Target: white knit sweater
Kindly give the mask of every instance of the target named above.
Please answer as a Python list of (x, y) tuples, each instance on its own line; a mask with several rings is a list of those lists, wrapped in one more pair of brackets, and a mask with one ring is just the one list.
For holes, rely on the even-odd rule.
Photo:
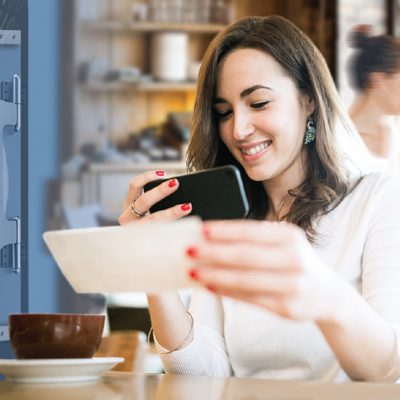
[[(194, 340), (188, 347), (171, 354), (163, 355), (162, 359), (166, 372), (215, 376), (233, 376), (273, 379), (315, 379), (331, 381), (340, 381), (348, 379), (314, 322), (300, 322), (283, 319), (255, 306), (214, 295), (202, 289), (196, 289), (193, 294), (190, 308), (194, 318)], [(339, 206), (321, 219), (318, 229), (319, 243), (314, 246), (321, 259), (358, 290), (369, 304), (384, 318), (392, 324), (400, 341), (400, 177), (381, 173), (374, 173), (365, 177), (360, 183), (342, 202)]]

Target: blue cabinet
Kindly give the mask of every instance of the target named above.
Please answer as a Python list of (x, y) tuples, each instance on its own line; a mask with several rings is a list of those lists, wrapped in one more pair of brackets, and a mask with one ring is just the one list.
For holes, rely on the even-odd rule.
[(0, 149), (0, 354), (1, 358), (12, 356), (8, 338), (8, 315), (12, 313), (23, 312), (27, 310), (26, 288), (27, 268), (27, 207), (28, 203), (27, 168), (27, 56), (28, 42), (27, 27), (28, 15), (27, 0), (3, 0), (0, 6)]

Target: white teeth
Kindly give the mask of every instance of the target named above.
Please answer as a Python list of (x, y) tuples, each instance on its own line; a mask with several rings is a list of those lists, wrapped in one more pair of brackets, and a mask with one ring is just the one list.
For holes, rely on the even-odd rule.
[(267, 147), (273, 142), (269, 140), (270, 141), (264, 142), (249, 149), (241, 149), (242, 153), (246, 155), (254, 155), (265, 149)]

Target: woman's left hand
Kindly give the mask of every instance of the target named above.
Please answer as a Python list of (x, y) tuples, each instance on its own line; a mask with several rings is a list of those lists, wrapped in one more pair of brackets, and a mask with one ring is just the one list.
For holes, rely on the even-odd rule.
[(204, 224), (205, 240), (201, 245), (187, 249), (187, 253), (195, 262), (189, 273), (191, 277), (215, 293), (258, 305), (288, 319), (322, 321), (331, 319), (340, 288), (343, 283), (339, 277), (320, 260), (301, 229), (292, 224), (254, 221), (239, 221), (209, 222)]

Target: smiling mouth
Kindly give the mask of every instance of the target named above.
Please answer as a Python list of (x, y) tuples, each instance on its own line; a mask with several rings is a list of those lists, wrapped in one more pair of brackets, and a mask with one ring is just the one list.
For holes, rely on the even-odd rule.
[(255, 155), (259, 153), (265, 149), (271, 144), (272, 144), (272, 140), (268, 140), (264, 142), (253, 147), (245, 149), (241, 148), (240, 151), (245, 155), (251, 156)]

